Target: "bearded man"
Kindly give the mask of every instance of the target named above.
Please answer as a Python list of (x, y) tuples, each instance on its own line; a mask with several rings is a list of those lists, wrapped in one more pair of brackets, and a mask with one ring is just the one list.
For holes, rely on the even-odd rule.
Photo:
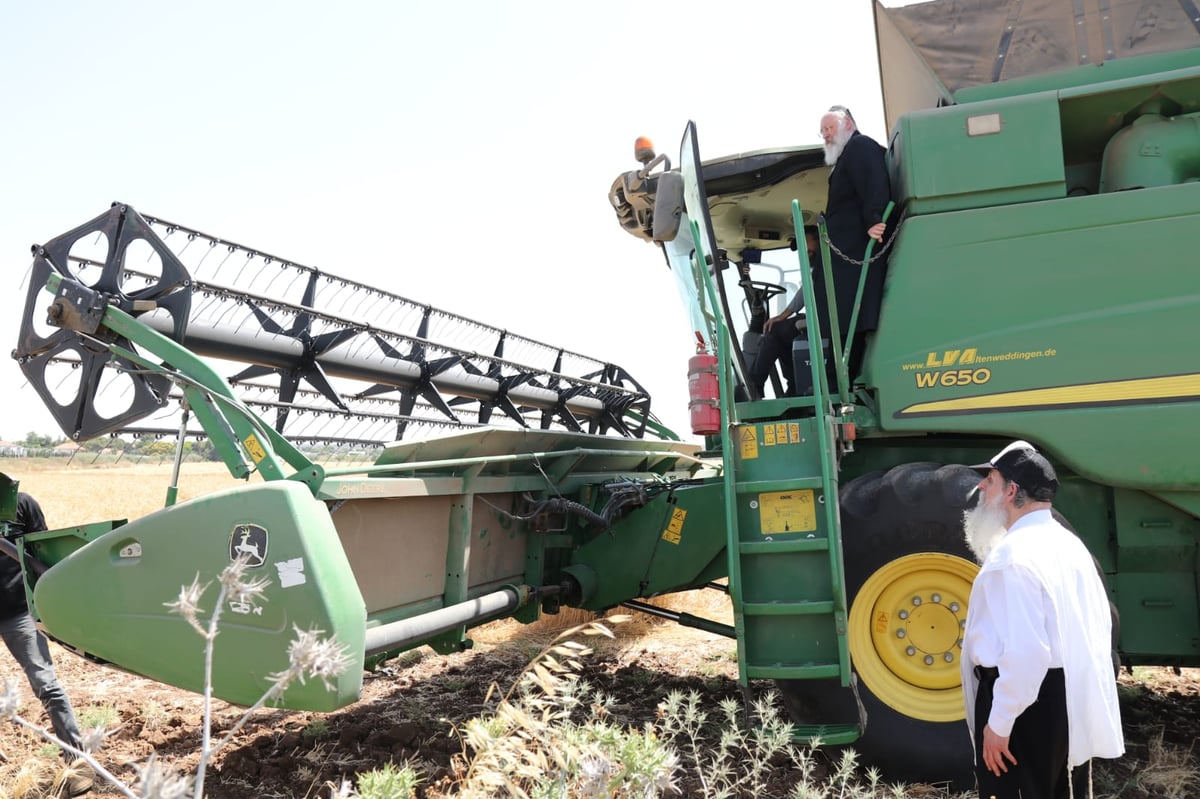
[(1027, 442), (1017, 440), (984, 464), (971, 467), (981, 475), (976, 506), (963, 515), (968, 542), (984, 563), (972, 586), (960, 660), (967, 720), (975, 748), (975, 769), (980, 795), (992, 799), (1076, 799), (1090, 795), (1089, 772), (1077, 768), (1094, 757), (1118, 758), (1124, 750), (1111, 651), (1111, 618), (1108, 597), (1091, 555), (1080, 539), (1054, 519), (1051, 506), (1059, 485), (1053, 465)]
[[(874, 140), (858, 131), (851, 115), (844, 106), (834, 106), (821, 118), (820, 133), (824, 142), (826, 163), (831, 167), (825, 217), (830, 244), (848, 258), (863, 261), (869, 239), (883, 243), (885, 228), (882, 218), (891, 194), (890, 183), (884, 157), (884, 149)], [(862, 267), (853, 264), (831, 250), (831, 263), (840, 330), (843, 342), (849, 342), (849, 326)], [(869, 269), (857, 326), (856, 334), (874, 330), (877, 326), (885, 269), (883, 262), (876, 262)], [(829, 315), (824, 305), (825, 291), (823, 270), (813, 269), (814, 287), (821, 309), (820, 327), (822, 338), (829, 338)], [(852, 351), (851, 378), (855, 376), (863, 347), (857, 344)]]

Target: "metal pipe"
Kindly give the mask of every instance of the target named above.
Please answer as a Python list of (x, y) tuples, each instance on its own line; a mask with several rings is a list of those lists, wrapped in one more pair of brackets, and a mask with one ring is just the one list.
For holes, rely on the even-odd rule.
[[(20, 563), (22, 562), (20, 553), (17, 547), (17, 543), (7, 538), (0, 538), (0, 556), (7, 556)], [(26, 553), (24, 560), (25, 565), (33, 572), (35, 577), (39, 577), (47, 571), (49, 567), (43, 562), (30, 554)]]
[(619, 603), (624, 607), (658, 617), (674, 621), (681, 626), (694, 628), (729, 638), (736, 638), (736, 631), (734, 627), (686, 613), (680, 613), (633, 600)]
[(531, 593), (527, 586), (505, 586), (501, 590), (413, 617), (370, 628), (366, 631), (365, 653), (369, 655), (390, 649), (399, 649), (425, 640), (463, 625), (472, 625), (483, 620), (509, 612), (525, 604)]
[(702, 466), (711, 464), (703, 459), (681, 451), (669, 448), (670, 444), (680, 442), (663, 442), (669, 447), (665, 449), (630, 449), (584, 448), (503, 455), (496, 455), (395, 463), (339, 469), (329, 469), (325, 471), (326, 478), (365, 474), (384, 474), (392, 472), (413, 471), (452, 467), (461, 467), (475, 464), (486, 465), (500, 463), (537, 462), (566, 457), (580, 457), (597, 455), (608, 456), (616, 455), (649, 458), (669, 458)]
[(190, 410), (186, 403), (182, 403), (181, 419), (177, 435), (171, 479), (167, 490), (166, 507), (171, 507), (176, 503), (178, 495), (178, 486), (183, 455), (184, 445), (186, 440), (187, 426), (190, 415)]

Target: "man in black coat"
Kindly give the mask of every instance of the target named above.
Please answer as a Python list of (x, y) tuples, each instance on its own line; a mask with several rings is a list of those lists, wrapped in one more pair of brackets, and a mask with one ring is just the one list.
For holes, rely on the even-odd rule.
[[(846, 258), (863, 261), (869, 239), (877, 241), (873, 255), (879, 252), (885, 233), (883, 214), (890, 199), (891, 189), (882, 146), (859, 132), (849, 111), (841, 106), (835, 106), (822, 117), (820, 131), (825, 144), (826, 163), (831, 167), (825, 213), (827, 232), (831, 246), (831, 262), (839, 325), (844, 348), (849, 337), (849, 325), (862, 267), (849, 262)], [(885, 272), (884, 262), (881, 258), (869, 267), (855, 334), (874, 330), (877, 325)], [(822, 337), (827, 339), (830, 329), (828, 313), (824, 308), (825, 283), (823, 270), (814, 270), (814, 285), (824, 313), (820, 321)], [(856, 362), (862, 358), (862, 344), (859, 340), (852, 351), (851, 378), (856, 374)], [(846, 257), (840, 257), (834, 248)]]
[[(60, 741), (80, 749), (80, 733), (69, 699), (55, 675), (46, 637), (38, 629), (28, 610), (23, 573), (19, 562), (4, 554), (0, 554), (0, 637), (25, 673), (35, 694), (48, 714), (54, 734)], [(33, 497), (19, 491), (15, 519), (0, 523), (5, 536), (19, 547), (23, 545), (19, 537), (29, 533), (44, 531), (47, 527), (41, 507)], [(64, 785), (64, 795), (75, 797), (85, 794), (94, 786), (89, 768), (79, 764), (71, 768)], [(63, 749), (62, 755), (70, 763), (76, 756)]]

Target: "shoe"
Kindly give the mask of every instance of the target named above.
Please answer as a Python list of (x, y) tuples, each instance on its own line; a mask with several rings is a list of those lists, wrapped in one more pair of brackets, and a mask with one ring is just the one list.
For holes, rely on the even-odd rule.
[(64, 772), (60, 795), (66, 797), (79, 797), (88, 793), (94, 788), (94, 772), (91, 766), (80, 759), (65, 768)]

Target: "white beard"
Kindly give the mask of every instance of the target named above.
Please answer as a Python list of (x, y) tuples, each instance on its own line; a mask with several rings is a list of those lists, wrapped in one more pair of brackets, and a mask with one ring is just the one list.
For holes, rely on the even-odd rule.
[(825, 163), (829, 166), (834, 166), (838, 160), (851, 136), (853, 131), (844, 128), (840, 128), (834, 135), (832, 141), (825, 144)]
[(986, 502), (981, 499), (975, 507), (964, 512), (963, 517), (964, 532), (967, 544), (974, 553), (978, 561), (982, 564), (1007, 531), (1006, 516), (1000, 501), (1000, 496), (996, 495), (994, 501)]

